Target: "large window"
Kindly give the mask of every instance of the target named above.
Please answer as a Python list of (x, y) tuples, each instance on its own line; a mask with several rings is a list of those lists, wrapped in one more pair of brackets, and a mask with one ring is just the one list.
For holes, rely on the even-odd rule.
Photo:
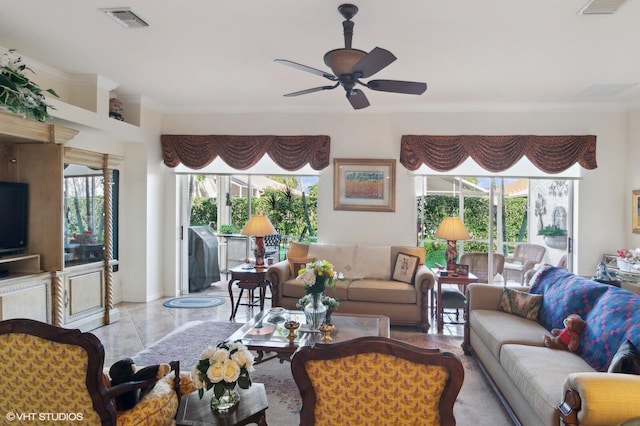
[[(416, 180), (416, 198), (418, 223), (417, 243), (427, 248), (427, 265), (432, 266), (436, 263), (444, 264), (446, 243), (434, 236), (439, 223), (447, 216), (460, 216), (472, 236), (470, 240), (458, 242), (458, 252), (488, 252), (490, 247), (495, 252), (511, 256), (517, 243), (528, 242), (543, 245), (547, 248), (546, 262), (554, 264), (568, 251), (568, 238), (571, 234), (571, 210), (572, 180), (513, 178), (487, 178), (432, 176), (418, 176)], [(555, 240), (549, 237), (549, 233), (562, 234)]]

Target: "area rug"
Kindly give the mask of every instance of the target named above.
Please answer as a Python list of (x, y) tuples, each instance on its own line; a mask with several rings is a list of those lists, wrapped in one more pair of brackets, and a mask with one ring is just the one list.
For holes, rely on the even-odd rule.
[(164, 302), (163, 306), (171, 308), (209, 308), (219, 306), (225, 304), (225, 299), (221, 297), (203, 296), (184, 296), (170, 299)]
[[(435, 348), (454, 353), (460, 358), (464, 366), (465, 375), (463, 385), (454, 407), (454, 412), (458, 425), (491, 426), (505, 426), (513, 424), (480, 370), (476, 360), (472, 357), (464, 355), (460, 347), (463, 338), (421, 333), (411, 328), (400, 328), (392, 327), (391, 337), (420, 347)], [(141, 366), (179, 359), (182, 371), (190, 371), (204, 349), (209, 345), (213, 345), (227, 338), (243, 324), (206, 321), (192, 321), (182, 326), (144, 350), (133, 356), (134, 361)], [(289, 362), (282, 363), (274, 359), (255, 366), (255, 370), (251, 375), (252, 381), (265, 384), (269, 405), (267, 412), (267, 422), (273, 426), (287, 426), (299, 424), (300, 396), (292, 377)]]

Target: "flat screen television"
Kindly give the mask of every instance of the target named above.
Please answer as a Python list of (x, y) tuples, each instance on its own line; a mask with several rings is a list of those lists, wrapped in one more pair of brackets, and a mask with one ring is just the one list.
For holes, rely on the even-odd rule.
[(28, 218), (29, 197), (28, 193), (29, 189), (28, 184), (24, 183), (10, 182), (0, 182), (0, 256), (5, 254), (21, 252), (27, 250), (28, 238)]

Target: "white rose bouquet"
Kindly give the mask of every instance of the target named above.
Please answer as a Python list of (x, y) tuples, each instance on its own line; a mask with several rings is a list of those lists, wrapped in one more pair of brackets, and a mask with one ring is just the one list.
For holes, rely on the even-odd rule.
[(220, 398), (225, 392), (229, 392), (235, 388), (236, 384), (243, 389), (248, 389), (251, 385), (251, 380), (248, 372), (254, 371), (254, 357), (244, 344), (238, 342), (223, 341), (216, 346), (209, 346), (202, 354), (198, 362), (193, 368), (191, 372), (191, 377), (197, 387), (200, 400), (206, 391), (214, 387), (214, 394), (215, 398)]

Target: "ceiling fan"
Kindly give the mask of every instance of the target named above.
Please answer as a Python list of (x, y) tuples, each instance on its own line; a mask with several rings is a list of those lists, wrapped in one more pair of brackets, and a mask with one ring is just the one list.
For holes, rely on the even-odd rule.
[(351, 48), (354, 24), (350, 19), (359, 12), (357, 6), (350, 4), (342, 4), (337, 9), (345, 19), (343, 24), (345, 47), (332, 50), (323, 55), (325, 64), (331, 68), (334, 74), (284, 59), (276, 59), (275, 62), (318, 75), (336, 83), (331, 85), (316, 87), (286, 94), (283, 96), (292, 97), (332, 89), (341, 86), (345, 89), (347, 98), (354, 109), (360, 109), (368, 107), (370, 103), (362, 90), (355, 88), (358, 84), (373, 90), (398, 93), (419, 95), (425, 92), (427, 87), (426, 83), (394, 80), (371, 80), (364, 82), (360, 79), (370, 77), (396, 60), (395, 56), (387, 50), (377, 47), (368, 53), (364, 51)]

